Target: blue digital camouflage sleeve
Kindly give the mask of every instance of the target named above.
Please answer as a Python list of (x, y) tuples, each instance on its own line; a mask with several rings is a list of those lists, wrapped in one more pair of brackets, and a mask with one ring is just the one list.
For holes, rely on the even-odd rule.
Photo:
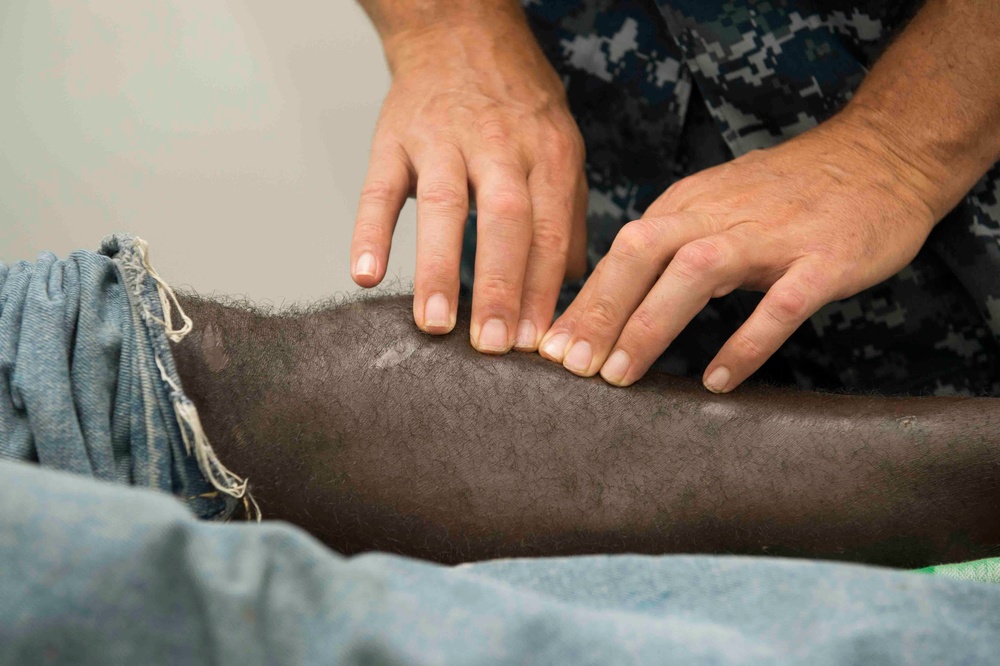
[[(525, 0), (524, 5), (536, 37), (565, 84), (571, 109), (584, 137), (587, 150), (589, 260), (591, 267), (605, 254), (621, 226), (636, 217), (675, 180), (753, 149), (773, 146), (823, 122), (847, 102), (883, 49), (920, 6), (913, 0), (851, 2), (786, 0), (728, 2), (701, 0)], [(916, 394), (993, 394), (1000, 389), (1000, 208), (1000, 166), (994, 166), (934, 232), (921, 254), (899, 274), (852, 298), (829, 304), (804, 325), (762, 371), (762, 378), (813, 388)], [(711, 302), (657, 363), (661, 370), (698, 376), (717, 350), (759, 302), (760, 294), (740, 292)], [(461, 276), (466, 287), (471, 286), (475, 239), (475, 213), (470, 215)], [(582, 282), (566, 285), (559, 303), (565, 308)]]

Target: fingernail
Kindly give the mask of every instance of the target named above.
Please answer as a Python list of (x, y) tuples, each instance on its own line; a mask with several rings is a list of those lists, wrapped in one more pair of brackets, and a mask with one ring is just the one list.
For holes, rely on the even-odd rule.
[(524, 319), (519, 322), (516, 334), (515, 348), (520, 349), (529, 350), (534, 349), (536, 342), (537, 332), (534, 324), (531, 320)]
[(544, 343), (541, 350), (548, 358), (557, 362), (562, 362), (565, 348), (569, 340), (568, 334), (561, 333), (554, 336)]
[(507, 326), (505, 322), (499, 319), (494, 318), (487, 321), (481, 329), (479, 337), (479, 344), (478, 348), (480, 351), (501, 352), (507, 351), (509, 347)]
[(713, 371), (704, 382), (705, 387), (714, 393), (720, 393), (724, 391), (730, 379), (730, 372), (728, 368), (720, 366)]
[(355, 266), (355, 275), (361, 277), (361, 276), (370, 277), (375, 276), (377, 267), (376, 260), (373, 254), (369, 252), (364, 252), (358, 259)]
[(424, 317), (424, 322), (425, 328), (451, 328), (451, 318), (450, 305), (444, 294), (437, 292), (428, 297), (425, 304)]
[(608, 382), (614, 384), (622, 384), (630, 366), (630, 359), (628, 354), (622, 350), (615, 350), (605, 362), (600, 371), (601, 376)]
[(564, 367), (575, 373), (583, 374), (588, 371), (593, 357), (591, 345), (587, 341), (581, 340), (573, 344), (566, 356), (564, 363)]

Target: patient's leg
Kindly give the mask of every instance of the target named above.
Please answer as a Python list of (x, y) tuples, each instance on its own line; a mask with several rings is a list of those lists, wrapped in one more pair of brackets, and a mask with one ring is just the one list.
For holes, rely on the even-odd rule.
[(626, 390), (574, 376), (534, 355), (483, 356), (470, 348), (465, 335), (429, 337), (412, 327), (408, 297), (357, 302), (307, 314), (269, 317), (197, 299), (182, 301), (196, 323), (196, 331), (174, 350), (185, 388), (197, 403), (207, 432), (225, 463), (248, 477), (267, 517), (290, 520), (344, 553), (379, 548), (448, 562), (504, 556), (606, 552), (738, 552), (840, 558), (908, 566), (996, 554), (1000, 539), (1000, 410), (993, 399), (850, 397), (746, 387), (729, 396), (713, 396), (691, 381), (655, 375)]

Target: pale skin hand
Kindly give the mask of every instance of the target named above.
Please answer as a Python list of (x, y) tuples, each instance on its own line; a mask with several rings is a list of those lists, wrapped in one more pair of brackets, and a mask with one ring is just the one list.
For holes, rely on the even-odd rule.
[[(516, 0), (484, 2), (471, 9), (445, 3), (374, 0), (362, 3), (380, 31), (394, 78), (376, 126), (368, 175), (361, 195), (351, 251), (352, 276), (358, 285), (372, 288), (384, 278), (394, 225), (406, 197), (415, 193), (417, 204), (417, 256), (414, 284), (413, 317), (419, 328), (431, 334), (446, 334), (455, 327), (463, 230), (472, 202), (477, 208), (477, 248), (470, 338), (474, 347), (485, 353), (505, 353), (512, 348), (533, 351), (551, 322), (563, 278), (581, 276), (585, 268), (585, 219), (587, 188), (583, 173), (583, 143), (567, 107), (563, 87), (532, 36)], [(436, 10), (422, 13), (409, 14), (429, 3)]]
[(730, 392), (760, 367), (804, 321), (826, 303), (858, 293), (898, 272), (915, 256), (933, 227), (1000, 156), (1000, 44), (994, 33), (1000, 21), (1000, 4), (938, 0), (929, 2), (872, 71), (846, 110), (820, 126), (773, 149), (753, 152), (726, 164), (688, 177), (671, 187), (636, 221), (626, 224), (573, 303), (542, 339), (539, 353), (583, 377), (599, 374), (610, 383), (623, 386), (637, 381), (709, 299), (742, 288), (767, 292), (758, 307), (706, 367), (702, 382), (713, 392)]
[(641, 378), (656, 359), (712, 297), (721, 297), (739, 287), (768, 292), (754, 313), (723, 347), (706, 371), (706, 384), (715, 391), (731, 390), (759, 367), (806, 318), (827, 302), (853, 294), (894, 274), (914, 257), (936, 221), (929, 208), (895, 175), (892, 163), (883, 164), (828, 125), (822, 131), (812, 132), (767, 151), (756, 151), (678, 182), (652, 204), (642, 219), (626, 224), (574, 302), (552, 327), (542, 343), (541, 354), (583, 377), (600, 373), (611, 384), (628, 385)]

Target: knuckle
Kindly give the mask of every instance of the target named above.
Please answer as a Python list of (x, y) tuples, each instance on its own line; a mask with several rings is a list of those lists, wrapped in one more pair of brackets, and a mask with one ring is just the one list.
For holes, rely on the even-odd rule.
[(752, 361), (763, 360), (765, 354), (762, 346), (747, 334), (737, 334), (732, 341), (733, 351), (738, 358)]
[(449, 278), (451, 272), (457, 269), (457, 263), (455, 259), (441, 252), (425, 252), (420, 253), (417, 257), (417, 263), (415, 279), (423, 280), (428, 279), (436, 280)]
[(823, 265), (835, 265), (842, 262), (842, 257), (846, 254), (843, 250), (839, 248), (833, 243), (822, 243), (810, 249), (810, 253), (817, 262)]
[[(838, 273), (840, 269), (836, 268), (831, 272), (814, 268), (809, 268), (801, 272), (799, 278), (799, 282), (804, 289), (811, 293), (816, 294), (825, 299), (833, 300), (838, 297), (838, 288), (844, 280)], [(833, 263), (829, 265), (836, 267), (838, 263)]]
[(645, 220), (637, 220), (628, 223), (622, 227), (612, 244), (611, 253), (624, 258), (634, 259), (645, 257), (655, 245), (657, 238), (654, 230)]
[(365, 183), (362, 189), (360, 197), (364, 201), (370, 203), (382, 204), (395, 203), (401, 195), (401, 188), (395, 184), (389, 181), (381, 179), (374, 179)]
[(628, 323), (627, 330), (630, 340), (638, 346), (645, 346), (651, 341), (659, 337), (661, 327), (659, 322), (652, 312), (645, 308), (641, 308), (633, 313)]
[(487, 145), (495, 147), (506, 148), (511, 144), (512, 138), (512, 134), (507, 123), (499, 118), (494, 116), (476, 121), (476, 129), (483, 142)]
[(622, 317), (621, 310), (616, 304), (606, 297), (596, 299), (588, 304), (586, 316), (581, 325), (589, 330), (599, 334), (605, 334), (609, 329), (620, 326)]
[(585, 151), (583, 140), (577, 131), (558, 130), (551, 133), (546, 140), (547, 146), (547, 154), (551, 156), (552, 160), (562, 165), (567, 164), (575, 168), (582, 165)]
[(725, 261), (724, 255), (717, 245), (707, 240), (697, 240), (686, 244), (679, 249), (671, 263), (675, 271), (683, 276), (691, 278), (715, 272), (721, 268)]
[(782, 324), (794, 323), (805, 319), (809, 312), (809, 300), (801, 289), (794, 287), (786, 287), (771, 291), (769, 302), (773, 318)]
[(569, 234), (558, 225), (549, 221), (541, 220), (536, 220), (532, 238), (532, 244), (539, 252), (549, 255), (554, 255), (563, 256), (568, 253), (570, 241)]
[(552, 155), (559, 159), (565, 159), (575, 148), (573, 137), (564, 131), (560, 130), (556, 130), (549, 133), (545, 140), (548, 149)]
[(527, 193), (517, 190), (509, 189), (505, 191), (495, 192), (484, 196), (481, 205), (485, 213), (501, 219), (512, 220), (522, 220), (530, 217), (531, 211), (531, 202)]
[(457, 126), (452, 124), (439, 125), (435, 124), (418, 133), (419, 136), (429, 136), (436, 151), (442, 153), (450, 153), (461, 156), (462, 151), (462, 138)]
[(436, 182), (419, 189), (417, 199), (418, 206), (422, 205), (451, 210), (462, 208), (466, 205), (466, 194), (453, 184), (445, 182)]
[(378, 241), (382, 239), (385, 234), (385, 225), (373, 218), (360, 218), (355, 222), (354, 235), (355, 240), (366, 242)]
[(501, 303), (514, 302), (520, 287), (520, 280), (510, 275), (499, 273), (480, 276), (476, 276), (474, 284), (474, 291), (488, 303)]
[(696, 185), (692, 177), (685, 177), (675, 182), (667, 188), (663, 196), (669, 200), (683, 200), (689, 197)]
[[(531, 307), (533, 311), (547, 308), (546, 303), (559, 295), (553, 292), (558, 289), (558, 285), (547, 284), (542, 281), (526, 280), (523, 286), (521, 296), (521, 304), (522, 312), (527, 313)], [(551, 320), (552, 313), (550, 309), (548, 319)]]

